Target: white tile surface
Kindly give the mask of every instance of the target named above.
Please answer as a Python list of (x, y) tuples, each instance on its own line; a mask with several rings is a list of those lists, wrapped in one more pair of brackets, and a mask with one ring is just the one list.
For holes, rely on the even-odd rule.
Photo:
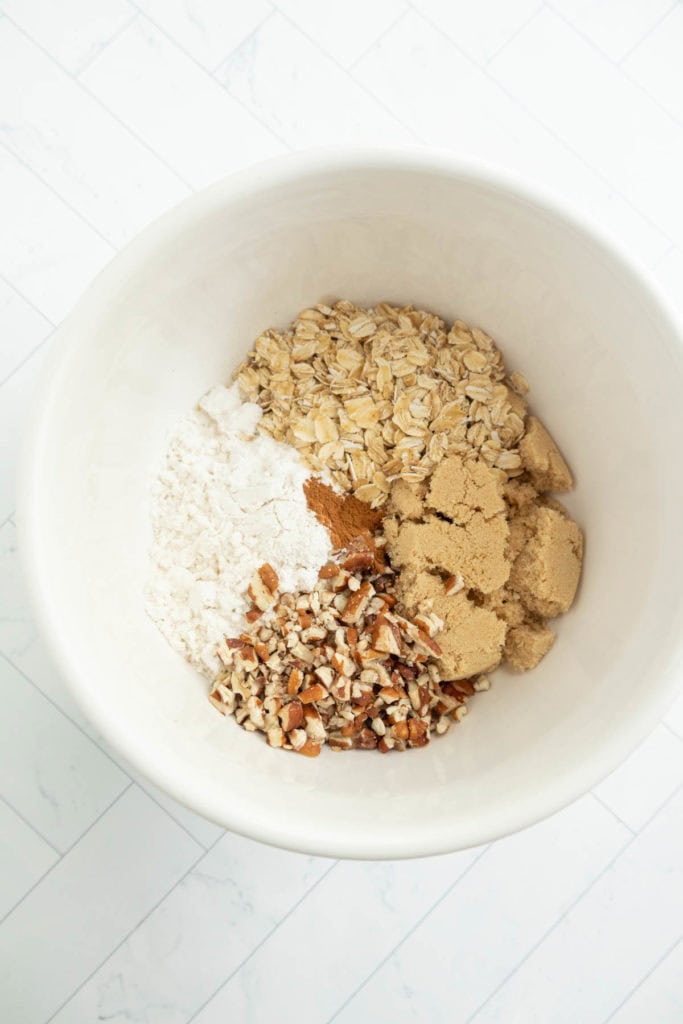
[(678, 135), (678, 126), (662, 108), (627, 78), (561, 18), (550, 10), (543, 10), (491, 63), (490, 68), (498, 80), (574, 150), (583, 154), (613, 186), (678, 242), (683, 239), (683, 205), (674, 201), (683, 170), (683, 150)]
[(476, 1024), (538, 1024), (542, 1022), (596, 1024), (605, 1020), (619, 1004), (637, 976), (643, 977), (680, 935), (683, 912), (683, 789), (679, 792), (598, 880), (572, 910), (552, 930), (530, 956), (475, 1017)]
[[(180, 1024), (189, 1020), (223, 982), (240, 965), (331, 867), (328, 861), (279, 852), (227, 833), (67, 1004), (55, 1019), (55, 1024), (115, 1019), (143, 1021), (147, 1024)], [(237, 1020), (234, 1007), (230, 1008), (229, 1019)], [(278, 993), (278, 1007), (281, 1012), (283, 991)]]
[(632, 758), (590, 795), (550, 821), (487, 849), (411, 864), (338, 864), (272, 850), (225, 833), (119, 769), (74, 702), (39, 638), (20, 578), (13, 518), (19, 435), (48, 336), (120, 243), (177, 196), (266, 155), (312, 144), (421, 141), (505, 165), (563, 195), (647, 262), (683, 314), (683, 107), (681, 103), (682, 6), (670, 0), (381, 0), (332, 5), (305, 0), (59, 0), (0, 0), (0, 684), (4, 698), (0, 729), (0, 919), (0, 1017), (2, 1024), (89, 1024), (100, 1019), (143, 1024), (207, 1024), (295, 1017), (311, 1024), (418, 1021), (489, 1024), (678, 1024), (683, 1018), (682, 792), (683, 696)]
[(208, 73), (199, 67), (149, 21), (140, 17), (115, 40), (86, 70), (81, 78), (109, 109), (131, 126), (196, 188), (221, 176), (282, 151), (283, 147), (261, 123), (242, 108)]
[(211, 1000), (197, 1017), (197, 1024), (220, 1024), (231, 1016), (245, 1024), (252, 1024), (277, 1017), (283, 991), (305, 989), (312, 965), (306, 956), (291, 959), (288, 951), (307, 948), (321, 921), (325, 921), (325, 941), (315, 945), (315, 971), (326, 983), (317, 985), (297, 1007), (297, 1016), (302, 1024), (329, 1020), (348, 993), (362, 984), (369, 966), (384, 958), (431, 906), (461, 878), (483, 852), (475, 850), (427, 861), (390, 864), (354, 862), (339, 863), (311, 894)]
[(589, 796), (562, 813), (529, 831), (494, 844), (476, 863), (462, 885), (456, 886), (408, 939), (388, 959), (346, 1006), (337, 1019), (340, 1024), (383, 1018), (437, 1024), (465, 1023), (505, 976), (516, 967), (549, 926), (561, 915), (601, 868), (608, 863), (629, 839), (629, 832)]
[(134, 6), (164, 31), (178, 44), (209, 70), (213, 70), (225, 57), (251, 34), (273, 9), (269, 0), (251, 0), (247, 3), (227, 3), (223, 0), (135, 0)]
[(6, 282), (0, 279), (0, 321), (3, 326), (3, 342), (0, 348), (0, 386), (31, 354), (52, 330), (52, 325), (40, 312), (31, 305)]
[(611, 1024), (641, 1024), (645, 1021), (655, 1021), (659, 1024), (679, 1024), (683, 1017), (683, 987), (680, 982), (683, 977), (683, 940), (679, 940), (674, 947), (656, 967), (641, 986), (626, 1001), (611, 1019)]
[(0, 528), (0, 651), (14, 661), (16, 654), (20, 657), (22, 652), (35, 635), (35, 628), (19, 561), (16, 525), (8, 518)]
[(314, 0), (275, 0), (275, 6), (315, 43), (346, 68), (359, 58), (390, 26), (408, 7), (407, 0), (375, 0), (371, 4), (361, 0), (347, 0), (342, 4), (324, 4)]
[(89, 281), (113, 254), (114, 249), (86, 223), (84, 219), (12, 154), (0, 146), (0, 179), (3, 183), (0, 192), (0, 274), (53, 322), (61, 321)]
[(141, 229), (149, 219), (183, 198), (189, 191), (186, 185), (120, 123), (103, 111), (99, 103), (86, 94), (77, 82), (5, 18), (0, 23), (0, 136), (6, 146), (28, 164), (112, 243), (120, 245)]
[(2, 392), (0, 400), (0, 524), (14, 511), (16, 503), (16, 484), (18, 460), (20, 456), (18, 442), (27, 424), (30, 413), (32, 391), (40, 371), (44, 350), (39, 344), (33, 352), (9, 377), (2, 386)]
[(409, 140), (411, 136), (395, 117), (369, 96), (362, 87), (329, 57), (321, 51), (287, 19), (276, 12), (220, 66), (216, 75), (234, 96), (290, 145), (297, 148), (318, 144), (364, 143), (384, 144)]
[(413, 7), (422, 13), (447, 35), (451, 41), (481, 64), (485, 64), (542, 8), (542, 0), (489, 0), (485, 3), (471, 3), (466, 0), (414, 0)]
[(59, 853), (31, 828), (5, 801), (0, 799), (0, 921), (20, 901), (29, 890), (59, 858)]
[(683, 782), (683, 740), (663, 726), (659, 726), (645, 741), (634, 754), (595, 790), (596, 795), (632, 830), (637, 832)]
[(87, 65), (135, 15), (125, 0), (61, 0), (55, 4), (47, 0), (3, 0), (0, 9), (52, 54), (57, 61), (69, 72), (77, 73)]
[(683, 7), (677, 3), (657, 26), (628, 57), (623, 65), (626, 72), (671, 113), (678, 121), (683, 121), (683, 66), (680, 58), (683, 51)]
[(683, 740), (683, 696), (680, 696), (670, 709), (665, 720), (666, 724)]
[(566, 18), (609, 57), (614, 60), (620, 60), (652, 30), (675, 4), (675, 0), (549, 0), (549, 5)]
[(205, 849), (209, 849), (224, 833), (223, 829), (204, 818), (199, 816), (164, 793), (151, 783), (135, 774), (131, 773), (138, 785)]
[(63, 852), (81, 836), (93, 821), (125, 787), (128, 780), (103, 752), (48, 702), (36, 688), (23, 677), (0, 655), (0, 688), (3, 712), (0, 722), (0, 794), (55, 846)]
[[(95, 738), (96, 730), (84, 717), (57, 670), (39, 635), (34, 619), (20, 562), (17, 540), (17, 530), (13, 519), (8, 519), (0, 529), (0, 651), (21, 672), (59, 709), (80, 728)], [(9, 498), (14, 499), (13, 492), (7, 492)]]
[(194, 863), (201, 848), (135, 787), (130, 789), (100, 818), (72, 851), (38, 884), (3, 923), (0, 933), (0, 1017), (15, 1024), (45, 1020), (142, 918)]

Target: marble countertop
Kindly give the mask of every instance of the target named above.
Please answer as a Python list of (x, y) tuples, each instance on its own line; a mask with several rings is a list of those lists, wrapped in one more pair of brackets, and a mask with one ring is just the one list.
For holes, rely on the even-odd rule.
[(293, 1020), (300, 1024), (391, 1022), (518, 1024), (681, 1024), (683, 1009), (683, 699), (628, 761), (592, 793), (537, 827), (490, 846), (417, 863), (339, 863), (277, 851), (220, 831), (129, 774), (98, 740), (65, 689), (36, 633), (17, 564), (14, 484), (17, 443), (38, 368), (51, 335), (92, 276), (148, 221), (193, 190), (265, 156), (326, 142), (428, 143), (505, 164), (560, 191), (639, 254), (683, 306), (683, 5), (672, 0), (354, 0), (331, 4), (315, 0), (58, 0), (1, 0), (0, 5), (0, 656), (0, 1018), (4, 1024), (90, 1024), (97, 1021), (174, 1024)]

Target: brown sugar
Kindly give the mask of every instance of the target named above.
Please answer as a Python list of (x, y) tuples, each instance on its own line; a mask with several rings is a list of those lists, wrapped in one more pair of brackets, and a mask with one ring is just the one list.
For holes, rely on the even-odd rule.
[(491, 469), (483, 461), (473, 460), (464, 461), (456, 455), (443, 459), (432, 475), (426, 504), (456, 523), (468, 523), (476, 511), (480, 511), (486, 520), (505, 511), (505, 503), (503, 499), (503, 485), (504, 475)]
[(522, 463), (534, 486), (540, 491), (568, 492), (573, 488), (572, 474), (556, 444), (546, 429), (536, 417), (530, 415), (527, 420), (525, 434), (520, 443), (520, 452)]
[(555, 634), (545, 625), (533, 623), (525, 623), (510, 628), (507, 634), (504, 651), (507, 662), (514, 669), (519, 671), (530, 670), (537, 665), (551, 648), (555, 640)]
[(571, 519), (554, 508), (541, 506), (534, 511), (535, 529), (514, 564), (510, 578), (511, 587), (530, 611), (544, 617), (554, 617), (568, 610), (573, 602), (580, 576), (583, 545), (581, 531)]
[(340, 548), (347, 547), (356, 537), (371, 537), (379, 527), (383, 517), (383, 511), (373, 509), (366, 503), (351, 495), (341, 495), (317, 477), (310, 477), (304, 484), (304, 490), (309, 509), (313, 512), (318, 520), (328, 531), (335, 547)]
[(424, 485), (413, 485), (400, 478), (392, 487), (389, 504), (389, 511), (396, 514), (402, 519), (420, 520), (424, 512)]
[(393, 486), (384, 527), (387, 549), (393, 568), (399, 570), (398, 594), (409, 612), (424, 603), (445, 623), (437, 641), (442, 649), (440, 668), (444, 678), (456, 679), (492, 669), (504, 658), (513, 670), (533, 669), (552, 646), (555, 636), (543, 621), (569, 609), (574, 599), (580, 576), (583, 540), (581, 532), (560, 503), (537, 489), (542, 485), (561, 489), (572, 479), (558, 450), (540, 424), (532, 429), (527, 472), (522, 478), (506, 479), (504, 474), (480, 460), (453, 455), (443, 459), (430, 478), (429, 487), (398, 481)]
[(431, 611), (443, 621), (443, 628), (438, 637), (441, 654), (439, 665), (443, 679), (454, 680), (470, 677), (494, 669), (501, 661), (506, 633), (506, 624), (491, 611), (478, 606), (462, 592), (449, 596), (444, 581), (439, 577), (427, 572), (411, 573), (402, 573), (399, 579), (398, 592), (402, 602), (410, 614), (427, 603)]
[(393, 566), (401, 568), (409, 568), (419, 571), (441, 571), (447, 575), (462, 575), (465, 586), (486, 593), (496, 590), (506, 582), (510, 573), (510, 564), (506, 556), (508, 536), (508, 525), (504, 515), (498, 515), (487, 521), (478, 510), (463, 527), (430, 514), (420, 523), (406, 522), (399, 527), (396, 539), (388, 542), (388, 550)]

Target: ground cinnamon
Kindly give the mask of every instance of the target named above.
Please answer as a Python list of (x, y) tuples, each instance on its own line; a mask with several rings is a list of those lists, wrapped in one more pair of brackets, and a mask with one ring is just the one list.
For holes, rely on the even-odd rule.
[(351, 495), (341, 495), (317, 477), (311, 477), (304, 483), (304, 490), (309, 508), (315, 515), (318, 520), (328, 531), (335, 547), (340, 548), (347, 546), (354, 538), (361, 536), (371, 537), (380, 525), (383, 517), (382, 510), (373, 509), (366, 503)]

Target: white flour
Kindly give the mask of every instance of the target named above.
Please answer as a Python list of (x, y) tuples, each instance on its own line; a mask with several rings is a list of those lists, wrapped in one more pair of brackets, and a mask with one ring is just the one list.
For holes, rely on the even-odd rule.
[(210, 678), (221, 667), (215, 652), (223, 637), (237, 634), (245, 629), (244, 615), (250, 604), (245, 592), (252, 574), (266, 561), (278, 572), (282, 591), (313, 589), (320, 566), (327, 561), (331, 548), (328, 534), (308, 509), (302, 487), (309, 474), (294, 448), (253, 432), (262, 412), (256, 404), (241, 402), (236, 384), (229, 388), (216, 386), (200, 401), (198, 409), (183, 419), (173, 435), (153, 495), (153, 569), (148, 591), (147, 610), (171, 645)]

